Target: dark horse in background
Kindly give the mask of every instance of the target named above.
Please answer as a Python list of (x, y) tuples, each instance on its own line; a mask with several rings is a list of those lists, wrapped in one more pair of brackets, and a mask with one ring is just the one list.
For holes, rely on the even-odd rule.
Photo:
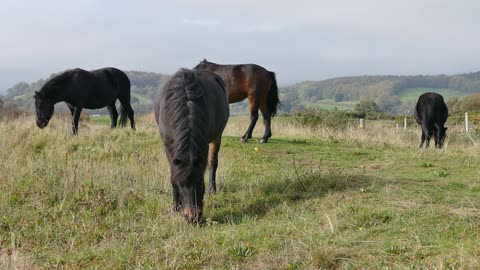
[(216, 182), (215, 178), (218, 165), (218, 154), (221, 142), (221, 137), (229, 116), (229, 110), (228, 99), (224, 82), (219, 76), (209, 71), (181, 69), (168, 81), (159, 94), (158, 100), (155, 105), (155, 115), (170, 166), (171, 180), (173, 191), (173, 211), (183, 210), (185, 217), (191, 222), (198, 222), (202, 214), (204, 193), (205, 193), (204, 174), (208, 161), (209, 173), (209, 194), (216, 193)]
[(414, 113), (417, 123), (421, 125), (422, 129), (421, 142), (419, 147), (422, 148), (426, 139), (426, 148), (428, 148), (432, 135), (434, 136), (436, 148), (442, 148), (446, 133), (447, 127), (443, 127), (448, 117), (448, 109), (442, 96), (436, 93), (427, 92), (421, 95), (419, 98), (414, 110)]
[(260, 143), (265, 143), (272, 136), (271, 129), (271, 118), (275, 116), (280, 105), (278, 94), (278, 89), (274, 72), (271, 72), (260, 66), (255, 64), (221, 65), (209, 62), (205, 58), (193, 69), (209, 70), (219, 75), (224, 81), (226, 85), (228, 93), (229, 103), (236, 103), (248, 98), (251, 121), (246, 133), (241, 137), (241, 141), (245, 142), (252, 137), (252, 133), (258, 119), (258, 111), (260, 108), (264, 121), (265, 127), (265, 131)]
[(73, 117), (72, 124), (72, 134), (78, 134), (78, 123), (82, 109), (98, 109), (106, 106), (109, 112), (111, 120), (111, 127), (115, 128), (117, 124), (118, 114), (115, 105), (117, 99), (121, 102), (120, 115), (120, 125), (125, 126), (128, 116), (132, 129), (135, 129), (134, 116), (134, 112), (130, 103), (130, 83), (129, 79), (125, 73), (118, 69), (109, 67), (91, 71), (86, 71), (82, 69), (78, 69), (68, 70), (52, 78), (34, 95), (35, 101), (35, 106), (37, 118), (36, 123), (38, 127), (42, 128), (46, 127), (53, 114), (55, 103), (65, 101)]

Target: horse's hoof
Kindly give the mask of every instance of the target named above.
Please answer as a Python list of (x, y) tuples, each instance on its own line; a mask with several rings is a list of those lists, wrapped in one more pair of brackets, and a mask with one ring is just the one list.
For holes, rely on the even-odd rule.
[(209, 190), (208, 194), (209, 192), (209, 195), (215, 195), (216, 194), (216, 190)]
[(245, 143), (246, 143), (248, 139), (242, 137), (241, 139), (240, 137), (240, 142)]
[(269, 141), (267, 139), (263, 139), (263, 137), (260, 141), (260, 144), (266, 143)]

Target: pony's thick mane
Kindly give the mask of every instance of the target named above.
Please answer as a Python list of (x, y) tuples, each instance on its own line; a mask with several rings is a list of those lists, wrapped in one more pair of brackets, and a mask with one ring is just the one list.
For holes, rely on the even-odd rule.
[(73, 73), (80, 71), (82, 69), (71, 69), (63, 72), (59, 74), (54, 76), (45, 83), (45, 85), (41, 88), (39, 92), (43, 94), (48, 96), (50, 93), (56, 90), (56, 86), (62, 85), (72, 77)]
[[(174, 133), (175, 141), (173, 157), (185, 162), (189, 161), (193, 162), (195, 158), (204, 157), (208, 154), (208, 140), (206, 130), (207, 121), (206, 118), (206, 105), (201, 97), (203, 96), (203, 90), (200, 84), (198, 84), (197, 77), (194, 71), (186, 69), (181, 69), (174, 75), (165, 87), (166, 95), (166, 105), (165, 110), (168, 115), (174, 119)], [(206, 161), (201, 160), (202, 164)]]

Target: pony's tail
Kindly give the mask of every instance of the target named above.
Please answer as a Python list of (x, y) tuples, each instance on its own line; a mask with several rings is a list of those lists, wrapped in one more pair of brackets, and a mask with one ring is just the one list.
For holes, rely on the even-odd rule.
[(120, 113), (119, 126), (121, 127), (125, 127), (128, 120), (128, 115), (125, 108), (123, 107), (125, 106), (120, 105)]
[(271, 87), (267, 97), (267, 107), (272, 117), (276, 115), (277, 113), (277, 109), (281, 108), (281, 103), (279, 99), (278, 88), (275, 73), (269, 71), (269, 74), (271, 78)]

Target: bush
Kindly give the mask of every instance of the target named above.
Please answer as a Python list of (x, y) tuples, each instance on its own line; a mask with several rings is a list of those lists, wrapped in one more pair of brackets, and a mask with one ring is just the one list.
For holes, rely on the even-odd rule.
[(349, 112), (339, 111), (321, 111), (309, 109), (304, 111), (295, 113), (291, 115), (292, 123), (299, 126), (304, 127), (322, 127), (335, 128), (342, 129), (347, 127), (349, 122), (350, 122), (355, 118), (353, 113)]

